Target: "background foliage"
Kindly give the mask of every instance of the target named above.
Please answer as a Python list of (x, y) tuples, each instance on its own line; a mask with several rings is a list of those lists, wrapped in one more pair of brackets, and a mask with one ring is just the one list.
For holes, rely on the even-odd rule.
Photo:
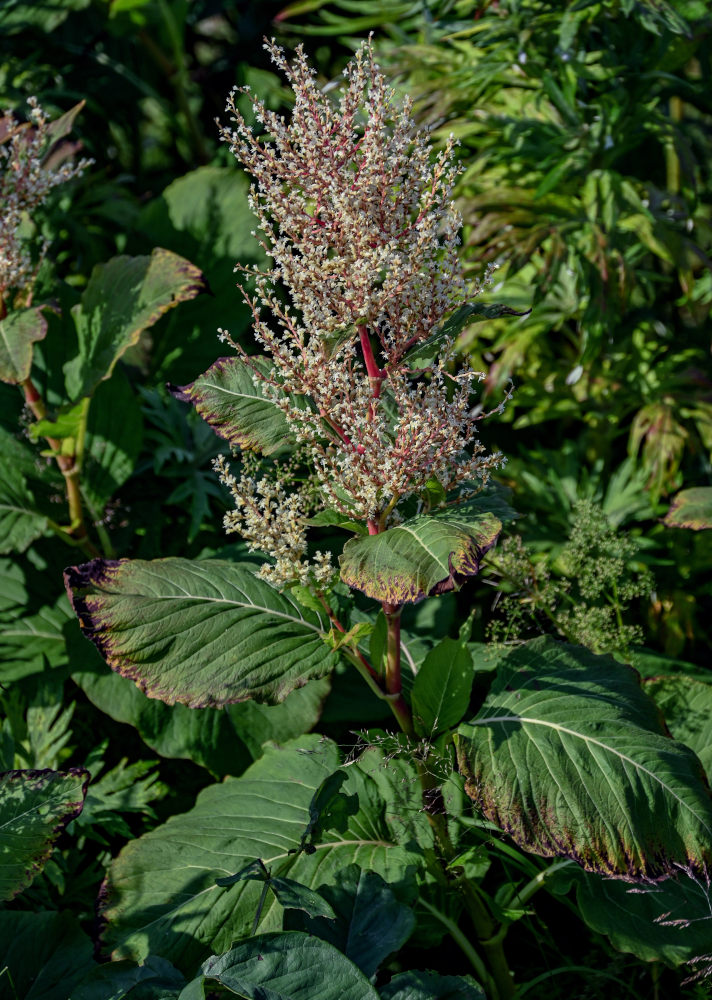
[[(677, 736), (710, 768), (709, 686), (712, 532), (687, 530), (662, 520), (677, 489), (711, 486), (712, 388), (709, 363), (712, 296), (712, 22), (704, 2), (481, 0), (301, 0), (290, 5), (244, 0), (7, 0), (0, 10), (0, 97), (21, 114), (31, 93), (54, 118), (85, 99), (68, 141), (95, 161), (82, 178), (59, 190), (33, 225), (52, 247), (39, 272), (34, 301), (47, 304), (48, 335), (34, 347), (34, 377), (47, 403), (51, 428), (35, 431), (17, 386), (0, 384), (0, 755), (3, 769), (37, 772), (27, 796), (43, 790), (48, 769), (69, 775), (51, 791), (59, 829), (45, 816), (35, 831), (45, 868), (0, 909), (0, 941), (14, 940), (12, 953), (0, 953), (0, 997), (175, 997), (202, 960), (233, 942), (220, 937), (221, 910), (191, 951), (156, 919), (157, 951), (139, 968), (151, 893), (177, 875), (153, 875), (167, 839), (205, 835), (217, 813), (228, 816), (226, 871), (237, 872), (240, 802), (255, 782), (279, 781), (278, 741), (305, 782), (300, 796), (277, 789), (274, 837), (291, 807), (308, 823), (311, 796), (360, 731), (383, 723), (383, 705), (342, 668), (295, 691), (278, 707), (244, 702), (221, 709), (163, 705), (111, 670), (81, 637), (62, 587), (62, 569), (81, 557), (68, 543), (63, 479), (46, 453), (45, 434), (73, 443), (83, 419), (83, 499), (90, 546), (107, 557), (249, 558), (220, 528), (226, 500), (217, 487), (210, 462), (226, 445), (165, 385), (183, 386), (215, 361), (218, 325), (249, 346), (249, 316), (234, 288), (233, 266), (261, 261), (246, 200), (248, 184), (216, 141), (215, 123), (231, 85), (248, 84), (277, 109), (288, 99), (259, 42), (265, 34), (305, 44), (326, 81), (337, 76), (358, 41), (373, 29), (379, 60), (440, 143), (454, 131), (463, 168), (457, 195), (464, 220), (463, 253), (473, 280), (493, 261), (499, 265), (485, 297), (524, 313), (472, 323), (461, 345), (487, 374), (485, 408), (497, 405), (509, 377), (517, 389), (502, 418), (485, 422), (486, 443), (508, 455), (504, 479), (519, 517), (474, 584), (411, 610), (412, 656), (422, 662), (435, 639), (454, 635), (473, 613), (474, 693), (481, 701), (493, 669), (480, 643), (548, 634), (634, 663)], [(696, 996), (705, 984), (679, 985), (706, 965), (688, 963), (709, 951), (709, 893), (691, 880), (684, 900), (626, 896), (626, 887), (565, 867), (552, 875), (534, 910), (519, 890), (539, 877), (540, 866), (465, 807), (455, 835), (460, 863), (476, 874), (511, 927), (513, 967), (528, 996)], [(346, 818), (344, 840), (355, 843), (358, 826), (372, 824), (384, 844), (366, 886), (357, 869), (324, 899), (343, 920), (331, 941), (315, 913), (289, 908), (289, 929), (317, 947), (354, 994), (374, 998), (373, 973), (382, 997), (421, 996), (437, 989), (421, 969), (468, 971), (442, 929), (459, 915), (442, 910), (438, 884), (416, 901), (409, 878), (409, 837), (423, 841), (422, 815), (406, 813), (388, 772), (409, 789), (414, 777), (384, 746), (348, 780), (370, 808)], [(189, 262), (204, 275), (206, 290), (125, 333), (109, 378), (71, 363), (82, 335), (70, 310), (90, 312), (94, 268), (119, 255), (148, 259), (157, 246)], [(343, 943), (359, 902), (391, 913), (384, 953), (349, 951)], [(660, 924), (651, 942), (643, 909), (701, 923), (682, 940)], [(99, 893), (113, 980), (91, 955), (100, 929), (93, 910)], [(246, 878), (222, 897), (228, 910), (243, 895), (255, 905), (262, 889)], [(318, 888), (309, 854), (300, 854), (292, 875)], [(199, 889), (173, 884), (189, 896), (187, 920), (201, 920)], [(476, 987), (462, 979), (440, 996), (477, 997)], [(282, 910), (271, 900), (264, 930), (279, 930)], [(213, 964), (204, 974), (229, 987), (230, 971)], [(89, 787), (82, 812), (75, 816), (78, 790)], [(83, 417), (72, 407), (92, 396)], [(229, 960), (245, 974), (238, 948)], [(364, 862), (353, 845), (347, 863)]]

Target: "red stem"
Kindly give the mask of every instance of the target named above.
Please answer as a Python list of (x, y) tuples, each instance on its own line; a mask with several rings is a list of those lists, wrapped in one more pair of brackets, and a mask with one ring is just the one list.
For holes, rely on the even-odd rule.
[[(372, 391), (372, 398), (374, 401), (379, 398), (381, 390), (382, 383), (386, 373), (384, 369), (380, 369), (377, 364), (373, 353), (367, 329), (365, 325), (359, 325), (358, 330), (361, 347), (364, 360)], [(370, 415), (372, 421), (375, 416), (375, 404), (373, 401), (370, 406)]]

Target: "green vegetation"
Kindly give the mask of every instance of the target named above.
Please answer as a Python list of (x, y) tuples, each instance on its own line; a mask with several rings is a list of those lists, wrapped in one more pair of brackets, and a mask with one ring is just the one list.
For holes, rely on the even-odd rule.
[[(466, 1000), (706, 997), (712, 982), (712, 678), (709, 672), (712, 611), (712, 18), (703, 0), (294, 0), (6, 0), (0, 14), (0, 212), (0, 1000), (193, 1000), (224, 996), (302, 1000)], [(399, 107), (407, 100), (434, 148), (418, 143)], [(293, 69), (273, 64), (261, 40), (274, 36)], [(292, 54), (299, 43), (318, 86)]]

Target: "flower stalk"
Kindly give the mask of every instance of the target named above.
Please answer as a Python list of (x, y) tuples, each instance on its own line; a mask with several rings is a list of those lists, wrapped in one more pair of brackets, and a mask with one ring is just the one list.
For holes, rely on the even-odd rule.
[[(257, 219), (260, 244), (272, 263), (268, 270), (251, 270), (255, 293), (241, 292), (252, 310), (254, 336), (263, 359), (258, 362), (221, 330), (222, 339), (233, 345), (260, 395), (279, 408), (295, 446), (292, 464), (242, 453), (242, 474), (238, 480), (223, 457), (215, 465), (235, 504), (224, 520), (227, 530), (241, 533), (249, 547), (269, 557), (258, 573), (276, 587), (310, 587), (328, 616), (332, 631), (328, 640), (358, 670), (375, 693), (388, 702), (400, 728), (408, 737), (416, 734), (412, 712), (403, 692), (401, 622), (403, 598), (376, 593), (387, 623), (383, 668), (375, 669), (360, 649), (358, 635), (339, 622), (326, 596), (339, 577), (330, 552), (311, 553), (307, 538), (315, 512), (328, 512), (326, 523), (339, 523), (338, 514), (367, 543), (387, 533), (416, 512), (429, 511), (433, 479), (444, 496), (479, 490), (503, 458), (486, 452), (477, 435), (481, 416), (472, 399), (481, 375), (466, 367), (453, 375), (454, 344), (441, 333), (446, 318), (469, 298), (458, 257), (460, 218), (451, 200), (455, 180), (454, 139), (435, 157), (426, 134), (416, 128), (408, 100), (400, 109), (377, 67), (369, 41), (361, 47), (345, 72), (346, 82), (337, 105), (321, 91), (300, 47), (292, 64), (272, 41), (265, 46), (292, 86), (296, 103), (288, 122), (251, 97), (257, 132), (247, 125), (232, 94), (227, 105), (232, 124), (220, 131), (238, 161), (254, 178), (249, 201)], [(485, 963), (479, 960), (492, 1000), (508, 1000), (514, 993), (497, 926), (474, 886), (462, 878), (458, 881)], [(422, 761), (419, 772), (425, 806), (445, 868), (454, 855), (445, 817), (430, 806), (440, 792)], [(436, 335), (440, 353), (429, 362), (409, 359), (411, 350)]]

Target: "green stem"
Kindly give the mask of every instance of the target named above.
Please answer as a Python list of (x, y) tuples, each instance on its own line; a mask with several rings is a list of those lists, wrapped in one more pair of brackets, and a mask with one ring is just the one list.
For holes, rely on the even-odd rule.
[(543, 887), (547, 879), (555, 872), (563, 868), (572, 866), (576, 863), (567, 859), (554, 863), (541, 871), (534, 877), (519, 891), (514, 893), (510, 902), (525, 905), (534, 895), (539, 889)]
[(489, 973), (483, 961), (469, 940), (456, 923), (421, 897), (418, 904), (434, 916), (448, 931), (451, 937), (469, 960), (480, 982), (487, 990), (489, 995), (494, 997), (495, 986)]
[[(87, 398), (83, 407), (78, 436), (75, 443), (74, 454), (65, 456), (61, 452), (61, 441), (48, 436), (45, 438), (53, 452), (58, 466), (64, 478), (70, 523), (68, 529), (60, 529), (62, 535), (70, 537), (73, 544), (77, 544), (90, 559), (101, 555), (89, 538), (85, 523), (80, 488), (80, 465), (83, 452), (89, 403)], [(38, 421), (46, 418), (47, 414), (45, 403), (29, 376), (21, 383), (26, 403)]]
[(251, 935), (254, 936), (258, 927), (265, 901), (269, 886), (269, 879), (263, 883), (263, 885), (251, 931)]
[[(496, 989), (487, 989), (490, 1000), (511, 1000), (516, 992), (503, 947), (503, 941), (507, 931), (507, 925), (498, 925), (487, 909), (477, 889), (470, 881), (463, 877), (457, 883), (476, 934), (478, 945), (485, 954), (491, 975), (490, 979)], [(434, 833), (441, 857), (446, 865), (452, 861), (456, 854), (450, 838), (445, 815), (435, 807), (432, 795), (439, 787), (435, 778), (427, 768), (427, 760), (417, 765), (425, 802), (426, 813)]]

